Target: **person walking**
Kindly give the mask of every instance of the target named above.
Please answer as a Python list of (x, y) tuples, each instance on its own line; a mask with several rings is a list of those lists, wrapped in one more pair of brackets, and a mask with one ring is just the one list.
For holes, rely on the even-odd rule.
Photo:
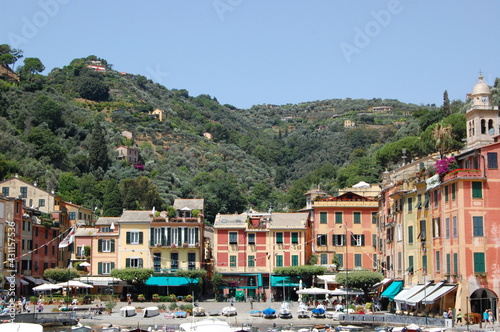
[(483, 321), (486, 325), (489, 321), (489, 316), (488, 309), (484, 309), (486, 310), (483, 313)]
[(461, 309), (458, 309), (458, 311), (456, 315), (456, 324), (458, 325), (459, 323), (462, 324), (462, 316)]
[(493, 326), (494, 320), (494, 318), (493, 313), (491, 309), (488, 309), (488, 321), (491, 326)]
[(251, 309), (253, 309), (253, 301), (254, 303), (253, 297), (250, 297), (249, 300)]

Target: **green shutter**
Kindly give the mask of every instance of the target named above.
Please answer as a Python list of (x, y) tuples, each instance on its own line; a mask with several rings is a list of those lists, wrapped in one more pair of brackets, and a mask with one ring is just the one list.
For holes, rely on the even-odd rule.
[(111, 239), (111, 252), (115, 252), (115, 239)]
[(298, 233), (296, 232), (292, 232), (291, 235), (292, 240), (292, 244), (298, 244)]
[(126, 232), (126, 244), (130, 244), (130, 232)]
[(413, 243), (413, 226), (408, 226), (408, 243), (411, 244)]
[(130, 266), (130, 258), (126, 258), (126, 268), (129, 268)]
[(472, 197), (475, 198), (482, 198), (482, 182), (472, 182)]
[(335, 223), (340, 224), (343, 222), (342, 219), (342, 212), (335, 212)]
[(299, 256), (297, 255), (292, 255), (292, 266), (298, 266), (299, 264)]
[(477, 273), (484, 273), (485, 271), (485, 253), (483, 252), (476, 252), (478, 253), (474, 253), (474, 272)]
[(197, 228), (199, 227), (195, 228), (195, 243), (199, 243), (199, 228)]
[(139, 232), (139, 244), (143, 244), (143, 232)]
[(162, 227), (161, 230), (161, 244), (164, 245), (165, 245), (165, 228)]
[(320, 212), (320, 223), (322, 224), (326, 224), (327, 222), (327, 212)]
[(354, 212), (354, 216), (353, 214), (354, 219), (354, 223), (359, 224), (357, 223), (361, 223), (361, 213), (359, 212)]
[(171, 228), (167, 228), (167, 240), (166, 245), (169, 246), (172, 244), (171, 233)]
[(98, 262), (98, 274), (101, 275), (102, 275), (102, 264), (103, 264), (102, 262)]
[(150, 244), (151, 246), (155, 244), (154, 241), (154, 228), (150, 228)]
[(104, 240), (100, 239), (98, 241), (98, 252), (102, 252), (102, 241)]
[(255, 256), (251, 255), (249, 255), (247, 259), (248, 259), (248, 267), (254, 267), (255, 265)]
[(138, 259), (139, 268), (143, 268), (143, 259), (141, 258)]
[(110, 272), (115, 268), (115, 264), (116, 263), (112, 262), (111, 262), (110, 266), (111, 264), (110, 268)]
[(453, 270), (456, 275), (458, 272), (458, 255), (459, 254), (455, 253), (453, 255)]
[(446, 255), (446, 273), (449, 274), (451, 273), (451, 257), (449, 253), (447, 254)]

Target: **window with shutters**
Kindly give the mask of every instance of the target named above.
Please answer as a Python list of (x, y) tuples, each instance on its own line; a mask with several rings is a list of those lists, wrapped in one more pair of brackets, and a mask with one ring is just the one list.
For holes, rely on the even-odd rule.
[(449, 239), (450, 237), (450, 220), (451, 219), (447, 218), (445, 220), (445, 235), (446, 239)]
[(439, 200), (439, 190), (434, 190), (433, 193), (433, 204), (434, 208), (438, 208)]
[(249, 255), (247, 259), (248, 267), (255, 267), (255, 256), (253, 255)]
[(456, 198), (456, 185), (457, 184), (453, 183), (451, 185), (451, 192), (452, 200), (455, 200)]
[(113, 239), (99, 239), (98, 242), (98, 252), (114, 252), (114, 248), (115, 240)]
[(472, 198), (481, 198), (483, 197), (482, 192), (482, 182), (472, 182)]
[(291, 265), (294, 266), (298, 266), (299, 264), (299, 256), (297, 255), (292, 255), (291, 258)]
[(126, 243), (135, 245), (138, 244), (142, 244), (143, 242), (143, 232), (135, 231), (131, 231), (126, 233)]
[(435, 256), (436, 262), (436, 271), (440, 271), (441, 269), (441, 255), (440, 251), (436, 251), (435, 254), (436, 258)]
[(236, 232), (229, 232), (229, 244), (234, 245), (238, 244), (237, 239), (237, 237), (238, 233)]
[(345, 244), (345, 235), (343, 234), (333, 234), (332, 237), (332, 242), (334, 246), (344, 246)]
[(327, 224), (327, 212), (320, 212), (320, 224)]
[(7, 197), (9, 196), (9, 189), (11, 188), (7, 187), (2, 187), (2, 194)]
[(372, 224), (376, 224), (377, 220), (377, 216), (378, 212), (372, 212), (371, 215), (372, 215), (372, 219), (370, 220), (372, 220)]
[(342, 212), (335, 212), (335, 223), (340, 224), (343, 222), (343, 217)]
[(414, 240), (412, 239), (414, 239), (413, 230), (413, 226), (408, 226), (408, 242), (409, 244), (413, 244)]
[(320, 246), (326, 246), (327, 244), (327, 235), (325, 234), (318, 234), (317, 237), (317, 245)]
[(188, 253), (188, 270), (192, 270), (196, 269), (196, 253)]
[(254, 245), (256, 244), (255, 241), (255, 233), (248, 233), (247, 236), (248, 240), (248, 244), (250, 245)]
[(427, 273), (428, 270), (427, 255), (423, 255), (422, 258), (422, 267), (423, 273)]
[(107, 275), (111, 274), (111, 270), (115, 268), (115, 263), (113, 262), (99, 262), (98, 265), (98, 274), (101, 275)]
[(283, 233), (281, 232), (277, 232), (276, 235), (276, 244), (283, 244)]
[(299, 242), (299, 233), (297, 232), (292, 232), (291, 235), (291, 243), (294, 244), (298, 244)]
[(364, 235), (362, 234), (351, 234), (351, 246), (364, 246), (365, 244)]
[(175, 272), (179, 267), (179, 258), (178, 253), (171, 253), (170, 257), (171, 259), (171, 272)]
[(336, 253), (336, 256), (338, 260), (340, 268), (341, 267), (345, 266), (344, 265), (344, 255), (341, 253)]
[(473, 236), (478, 237), (484, 236), (483, 219), (483, 217), (481, 216), (473, 216)]
[(410, 197), (407, 199), (408, 205), (407, 203), (408, 208), (408, 212), (412, 212), (413, 208), (413, 201), (412, 197)]
[(282, 267), (283, 265), (283, 255), (276, 255), (276, 266), (278, 267)]
[(357, 224), (361, 223), (361, 213), (359, 212), (353, 212), (353, 220), (355, 224)]
[(153, 253), (153, 264), (154, 272), (161, 272), (161, 253)]
[(236, 267), (237, 265), (237, 256), (233, 255), (231, 255), (230, 258), (230, 267)]
[(445, 186), (444, 189), (445, 202), (449, 202), (449, 189), (448, 191), (449, 186)]
[(485, 253), (483, 252), (477, 252), (473, 254), (474, 264), (474, 272), (477, 273), (482, 273), (486, 272), (485, 269)]
[(127, 258), (126, 261), (126, 267), (129, 268), (143, 268), (143, 259), (141, 258)]
[(355, 267), (362, 267), (362, 254), (355, 254), (354, 257), (354, 263)]
[(21, 198), (27, 198), (27, 196), (28, 188), (25, 186), (21, 187), (20, 188)]
[(328, 254), (321, 254), (320, 257), (320, 264), (324, 265), (328, 264)]
[(454, 216), (453, 215), (452, 220), (453, 236), (454, 238), (458, 237), (457, 218), (458, 217)]

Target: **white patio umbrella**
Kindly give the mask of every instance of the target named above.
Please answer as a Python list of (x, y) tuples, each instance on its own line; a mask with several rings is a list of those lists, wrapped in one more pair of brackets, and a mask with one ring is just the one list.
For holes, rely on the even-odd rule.
[(79, 281), (71, 280), (70, 281), (58, 283), (56, 285), (63, 287), (76, 288), (93, 288), (93, 286)]
[(34, 291), (44, 291), (58, 289), (62, 288), (63, 287), (58, 285), (52, 284), (44, 284), (34, 287), (33, 288)]
[(84, 262), (79, 265), (80, 266), (87, 267), (91, 266), (91, 264), (87, 262)]
[(314, 287), (310, 287), (312, 288), (308, 288), (302, 289), (297, 291), (297, 294), (302, 295), (314, 295), (329, 294), (330, 292), (329, 290), (322, 288)]
[(363, 291), (358, 289), (342, 288), (338, 288), (332, 291), (329, 291), (329, 295), (333, 296), (337, 296), (356, 295), (364, 295), (364, 293)]

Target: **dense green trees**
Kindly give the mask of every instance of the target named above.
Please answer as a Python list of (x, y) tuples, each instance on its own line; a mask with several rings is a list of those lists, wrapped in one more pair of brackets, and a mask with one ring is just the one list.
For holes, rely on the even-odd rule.
[(337, 273), (336, 277), (336, 281), (338, 284), (347, 286), (349, 288), (353, 288), (360, 289), (364, 291), (365, 295), (367, 295), (371, 289), (373, 285), (379, 282), (383, 279), (383, 275), (379, 272), (367, 271), (350, 271), (346, 272), (341, 272)]
[[(339, 188), (352, 185), (362, 180), (371, 183), (377, 182), (383, 169), (394, 167), (402, 162), (402, 148), (406, 149), (406, 161), (435, 151), (442, 146), (443, 139), (433, 135), (438, 123), (441, 128), (451, 127), (451, 139), (446, 142), (445, 151), (460, 148), (465, 134), (464, 104), (459, 101), (450, 101), (451, 115), (445, 118), (446, 108), (422, 107), (388, 99), (335, 99), (284, 105), (257, 105), (245, 111), (230, 105), (220, 105), (216, 98), (206, 95), (191, 98), (187, 90), (170, 90), (141, 76), (121, 74), (109, 68), (105, 60), (91, 56), (73, 60), (70, 64), (53, 70), (46, 76), (39, 74), (43, 67), (41, 60), (29, 57), (20, 68), (21, 82), (0, 81), (0, 176), (7, 177), (15, 173), (46, 188), (55, 188), (63, 198), (96, 210), (107, 216), (119, 216), (123, 208), (166, 209), (177, 198), (204, 198), (206, 203), (205, 220), (210, 223), (217, 213), (239, 213), (249, 208), (260, 210), (293, 211), (305, 207), (305, 192), (316, 187), (333, 195)], [(115, 160), (114, 149), (125, 142), (132, 147), (136, 143), (145, 169), (136, 169), (125, 161)], [(22, 51), (0, 44), (0, 65), (11, 67), (22, 57)], [(162, 122), (149, 116), (148, 112), (156, 108), (166, 111), (166, 120)], [(87, 67), (92, 61), (100, 61), (108, 70), (104, 73), (97, 73)], [(343, 128), (343, 121), (346, 117), (361, 123), (357, 128)], [(391, 112), (369, 112), (372, 106), (391, 106)], [(130, 131), (134, 139), (124, 140), (120, 133), (125, 130)], [(493, 89), (493, 101), (500, 100), (498, 83)], [(212, 134), (212, 140), (203, 136), (204, 131)]]

